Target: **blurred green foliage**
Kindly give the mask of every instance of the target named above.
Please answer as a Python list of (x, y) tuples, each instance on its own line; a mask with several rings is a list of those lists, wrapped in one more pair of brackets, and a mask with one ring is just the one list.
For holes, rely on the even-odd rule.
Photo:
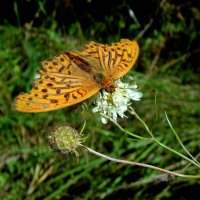
[[(192, 193), (198, 200), (200, 183), (196, 180), (190, 180), (160, 176), (157, 172), (147, 169), (116, 164), (90, 155), (81, 155), (79, 164), (74, 157), (64, 157), (50, 150), (45, 139), (52, 125), (62, 123), (70, 124), (80, 130), (85, 119), (87, 123), (85, 133), (88, 137), (86, 144), (96, 150), (114, 157), (152, 164), (161, 167), (167, 167), (172, 170), (182, 169), (187, 163), (183, 162), (175, 156), (152, 143), (130, 140), (112, 124), (102, 125), (97, 115), (91, 114), (90, 109), (83, 111), (81, 105), (71, 107), (52, 112), (31, 114), (17, 112), (13, 107), (14, 98), (22, 91), (29, 91), (32, 86), (36, 70), (40, 68), (39, 62), (54, 56), (60, 51), (65, 51), (69, 49), (81, 49), (85, 41), (92, 40), (103, 42), (115, 42), (122, 38), (138, 39), (140, 46), (140, 56), (135, 68), (128, 73), (137, 83), (144, 96), (140, 102), (136, 102), (133, 106), (140, 115), (152, 129), (159, 140), (183, 153), (182, 149), (178, 145), (167, 124), (163, 112), (166, 111), (173, 125), (190, 152), (195, 156), (199, 153), (200, 145), (200, 127), (199, 123), (200, 113), (199, 81), (200, 31), (200, 12), (197, 1), (142, 1), (97, 1), (91, 0), (67, 1), (15, 1), (0, 2), (1, 15), (0, 36), (0, 143), (1, 160), (0, 171), (0, 199), (20, 199), (191, 199)], [(118, 120), (121, 125), (132, 132), (141, 135), (145, 135), (145, 131), (136, 119), (128, 115), (129, 118)], [(188, 165), (184, 173), (193, 174), (200, 172)], [(155, 105), (155, 90), (157, 94), (157, 115)], [(135, 18), (129, 13), (132, 9)]]

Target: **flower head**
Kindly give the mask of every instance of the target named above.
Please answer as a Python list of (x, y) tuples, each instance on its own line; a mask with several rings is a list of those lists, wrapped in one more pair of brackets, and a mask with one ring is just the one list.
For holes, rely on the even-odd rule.
[(69, 126), (56, 126), (58, 127), (54, 127), (54, 128), (50, 133), (48, 137), (48, 141), (51, 148), (65, 154), (73, 152), (77, 155), (78, 155), (77, 151), (76, 151), (80, 146), (81, 143), (84, 139), (81, 134), (80, 134), (73, 128)]
[[(119, 115), (121, 118), (126, 117), (125, 113), (131, 105), (131, 100), (138, 101), (139, 101), (142, 96), (142, 93), (137, 91), (137, 85), (135, 84), (123, 83), (120, 79), (115, 82), (116, 86), (115, 91), (111, 93), (107, 92), (104, 90), (98, 95), (96, 100), (95, 101), (95, 106), (92, 110), (92, 112), (101, 112), (107, 115), (113, 119), (116, 120)], [(107, 123), (107, 119), (103, 117), (101, 117), (102, 123)]]

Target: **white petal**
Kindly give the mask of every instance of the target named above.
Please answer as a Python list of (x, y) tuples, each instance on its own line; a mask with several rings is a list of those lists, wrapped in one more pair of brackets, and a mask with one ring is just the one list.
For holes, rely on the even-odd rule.
[[(96, 106), (92, 109), (92, 112), (102, 112), (110, 117), (115, 120), (117, 120), (117, 116), (120, 116), (121, 118), (126, 117), (125, 113), (130, 106), (131, 104), (131, 100), (138, 101), (139, 101), (142, 96), (142, 93), (137, 91), (137, 85), (135, 84), (129, 85), (128, 83), (124, 83), (120, 80), (117, 80), (116, 83), (117, 86), (115, 90), (112, 94), (107, 92), (104, 90), (98, 97), (95, 102)], [(101, 117), (102, 124), (103, 123), (107, 123), (107, 119), (106, 119), (103, 117)]]

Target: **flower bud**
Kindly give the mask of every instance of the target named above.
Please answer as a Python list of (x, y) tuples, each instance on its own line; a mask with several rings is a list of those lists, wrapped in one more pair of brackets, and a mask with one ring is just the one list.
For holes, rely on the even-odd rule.
[(48, 137), (48, 141), (51, 148), (64, 154), (75, 152), (73, 153), (77, 154), (76, 148), (77, 149), (80, 145), (83, 140), (83, 139), (79, 133), (73, 128), (69, 126), (57, 126), (53, 128)]

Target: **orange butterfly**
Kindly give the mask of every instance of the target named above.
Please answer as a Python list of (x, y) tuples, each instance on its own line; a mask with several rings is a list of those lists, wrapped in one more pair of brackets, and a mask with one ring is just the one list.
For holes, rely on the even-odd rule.
[(58, 109), (76, 104), (90, 97), (96, 93), (101, 89), (112, 92), (114, 88), (114, 81), (116, 80), (128, 72), (136, 62), (139, 52), (139, 48), (137, 42), (126, 39), (121, 39), (119, 42), (109, 45), (98, 43), (92, 41), (85, 45), (85, 49), (82, 51), (70, 51), (61, 53), (51, 60), (47, 60), (41, 63), (44, 69), (39, 71), (40, 77), (34, 81), (34, 88), (28, 93), (23, 93), (18, 96), (17, 97), (15, 104), (17, 110), (23, 112), (43, 112)]

